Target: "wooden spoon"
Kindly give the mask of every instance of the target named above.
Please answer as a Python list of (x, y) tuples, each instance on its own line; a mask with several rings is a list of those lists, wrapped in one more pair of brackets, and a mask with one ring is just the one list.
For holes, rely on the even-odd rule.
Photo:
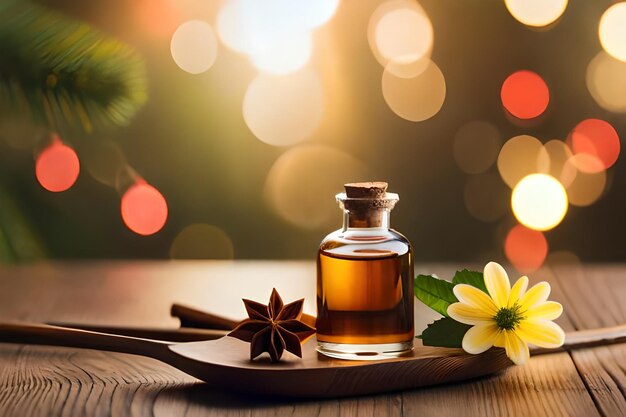
[[(180, 343), (169, 342), (37, 324), (15, 323), (0, 323), (0, 342), (86, 348), (132, 354), (154, 358), (206, 382), (212, 387), (245, 393), (289, 397), (325, 398), (369, 394), (415, 388), (469, 379), (487, 375), (503, 370), (512, 365), (502, 349), (491, 349), (479, 355), (470, 355), (459, 349), (425, 347), (417, 345), (412, 353), (402, 357), (377, 361), (346, 361), (327, 358), (315, 352), (315, 339), (311, 340), (304, 345), (302, 359), (286, 354), (281, 362), (273, 364), (266, 359), (249, 360), (249, 345), (230, 336), (214, 340)], [(609, 329), (601, 329), (569, 334), (564, 348), (569, 349), (581, 345), (602, 344), (606, 341), (626, 341), (626, 325)]]

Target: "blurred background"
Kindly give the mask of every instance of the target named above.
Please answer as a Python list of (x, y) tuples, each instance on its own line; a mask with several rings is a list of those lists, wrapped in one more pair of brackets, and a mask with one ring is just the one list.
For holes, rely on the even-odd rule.
[(43, 0), (36, 2), (0, 0), (0, 71), (0, 259), (6, 263), (40, 259), (149, 258), (266, 259), (313, 259), (321, 238), (341, 225), (342, 216), (333, 198), (347, 181), (384, 180), (401, 198), (392, 215), (392, 225), (413, 242), (417, 262), (509, 260), (519, 271), (532, 272), (549, 259), (588, 261), (625, 261), (626, 168), (620, 156), (620, 138), (626, 134), (626, 3), (609, 1), (525, 0), (444, 1), (378, 0), (169, 0), (101, 1)]

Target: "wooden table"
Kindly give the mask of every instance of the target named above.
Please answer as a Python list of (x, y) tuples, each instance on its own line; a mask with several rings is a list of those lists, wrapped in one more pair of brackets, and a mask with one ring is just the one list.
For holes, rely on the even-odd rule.
[[(526, 366), (512, 368), (496, 376), (458, 384), (376, 396), (307, 402), (278, 402), (212, 392), (193, 378), (155, 360), (128, 355), (73, 349), (0, 344), (0, 416), (98, 416), (121, 415), (153, 416), (292, 416), (509, 416), (626, 416), (626, 345), (622, 344), (533, 357)], [(241, 297), (265, 301), (274, 285), (286, 301), (306, 296), (305, 311), (314, 314), (315, 268), (312, 262), (123, 262), (52, 264), (0, 268), (0, 320), (59, 321), (142, 326), (176, 326), (176, 321), (169, 317), (170, 303), (180, 302), (237, 318), (245, 316)], [(558, 321), (567, 331), (626, 323), (626, 265), (594, 265), (558, 264), (533, 274), (533, 281), (548, 280), (553, 288), (552, 298), (564, 304), (565, 314)], [(416, 271), (450, 277), (454, 271), (451, 265), (417, 265)], [(417, 332), (436, 316), (422, 306), (416, 309)]]

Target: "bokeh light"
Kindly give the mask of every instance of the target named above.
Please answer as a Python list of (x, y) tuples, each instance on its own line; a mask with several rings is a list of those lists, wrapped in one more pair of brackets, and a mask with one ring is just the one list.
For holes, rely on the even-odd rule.
[(424, 10), (417, 2), (405, 0), (395, 0), (382, 3), (374, 12), (370, 18), (368, 29), (368, 39), (372, 52), (381, 65), (389, 72), (401, 78), (412, 78), (418, 75), (427, 68), (434, 41), (434, 33), (431, 21)]
[(416, 77), (410, 78), (402, 78), (395, 75), (385, 68), (382, 79), (382, 90), (385, 101), (394, 113), (403, 118), (410, 121), (422, 121), (430, 118), (437, 114), (443, 105), (446, 94), (446, 85), (444, 76), (438, 66), (431, 60), (427, 67), (421, 74)]
[(245, 122), (254, 135), (263, 142), (277, 146), (285, 146), (292, 145), (307, 139), (312, 135), (321, 123), (324, 109), (324, 100), (321, 83), (316, 73), (310, 69), (305, 69), (296, 73), (280, 77), (263, 74), (258, 75), (249, 85), (243, 101), (243, 114)]
[(192, 74), (198, 74), (207, 71), (214, 63), (217, 56), (218, 46), (217, 39), (211, 27), (208, 23), (198, 20), (191, 20), (180, 25), (173, 35), (171, 41), (170, 48), (172, 57), (178, 66), (183, 70)]
[(171, 245), (170, 250), (170, 257), (174, 259), (233, 259), (234, 255), (234, 250), (232, 240), (223, 230), (216, 226), (207, 224), (193, 224), (186, 227), (176, 236)]
[(561, 222), (568, 210), (568, 196), (562, 184), (554, 177), (544, 174), (537, 173), (526, 176), (517, 184), (513, 190), (511, 198), (511, 205), (515, 216), (520, 223), (527, 227), (535, 230), (544, 231), (549, 230), (555, 227)]
[(288, 74), (296, 71), (304, 67), (310, 59), (313, 48), (313, 41), (310, 32), (303, 32), (287, 38), (283, 39), (267, 48), (254, 53), (250, 57), (251, 61), (256, 68), (269, 74), (282, 75)]
[[(601, 197), (607, 184), (606, 171), (600, 169), (602, 162), (592, 155), (584, 153), (580, 153), (572, 156), (566, 163), (578, 169), (576, 177), (567, 189), (570, 204), (582, 207), (591, 205)], [(585, 170), (581, 170), (580, 167), (585, 167)]]
[(506, 236), (504, 248), (506, 257), (517, 270), (523, 273), (529, 273), (535, 271), (541, 267), (545, 261), (548, 253), (548, 244), (546, 239), (542, 232), (530, 229), (520, 225), (515, 225)]
[(501, 100), (504, 107), (510, 114), (520, 119), (530, 119), (540, 116), (546, 109), (549, 102), (549, 92), (548, 87), (543, 79), (537, 74), (531, 71), (525, 70), (520, 70), (508, 76), (504, 82), (501, 89)]
[(51, 144), (47, 147), (37, 156), (35, 169), (38, 182), (47, 190), (53, 192), (60, 192), (65, 191), (74, 185), (79, 175), (80, 169), (79, 160), (74, 150), (68, 146), (62, 143), (58, 136), (54, 135)]
[(390, 60), (401, 63), (407, 63), (416, 61), (428, 53), (432, 46), (434, 38), (434, 32), (429, 19), (420, 10), (415, 7), (409, 8), (399, 8), (388, 12), (381, 17), (376, 23), (374, 29), (374, 40), (375, 48), (385, 59), (385, 63)]
[(254, 0), (226, 0), (218, 13), (216, 26), (219, 37), (226, 46), (238, 52), (246, 54), (254, 54), (295, 34), (308, 32), (328, 22), (334, 15), (339, 5), (339, 0), (318, 0), (313, 2), (306, 0), (265, 0), (261, 2)]
[(509, 207), (508, 204), (509, 190), (498, 177), (495, 173), (473, 175), (467, 179), (464, 189), (464, 203), (469, 213), (475, 218), (484, 222), (493, 222), (503, 217), (507, 212)]
[(254, 18), (250, 12), (245, 7), (252, 2), (244, 0), (231, 0), (226, 1), (218, 13), (216, 23), (216, 31), (221, 40), (226, 46), (235, 51), (241, 53), (247, 53), (254, 50), (252, 46), (254, 37), (251, 31), (252, 26), (250, 21)]
[(537, 139), (528, 135), (521, 135), (509, 139), (503, 146), (498, 156), (497, 163), (498, 170), (502, 178), (507, 185), (512, 188), (524, 177), (537, 171), (537, 159), (543, 147), (542, 143)]
[(424, 72), (427, 69), (431, 62), (430, 58), (426, 56), (414, 62), (405, 63), (394, 61), (389, 61), (385, 67), (385, 71), (389, 72), (398, 77), (403, 78), (413, 78), (418, 76)]
[(466, 173), (475, 174), (484, 172), (494, 164), (498, 156), (502, 139), (499, 131), (494, 125), (487, 122), (479, 121), (472, 121), (462, 126), (457, 132), (454, 139), (453, 152), (455, 160), (459, 167)]
[(566, 143), (560, 140), (555, 139), (547, 142), (541, 149), (537, 158), (537, 168), (538, 172), (550, 175), (559, 180), (563, 186), (567, 188), (574, 180), (577, 174), (577, 170), (575, 166), (567, 163), (573, 154), (570, 148)]
[(288, 150), (278, 158), (272, 167), (267, 177), (265, 188), (265, 196), (269, 205), (279, 216), (295, 226), (305, 229), (317, 229), (322, 230), (337, 226), (341, 223), (341, 214), (334, 199), (334, 195), (341, 191), (342, 185), (347, 182), (359, 181), (367, 177), (367, 166), (351, 155), (331, 147), (322, 145), (303, 145)]
[(154, 187), (140, 179), (126, 191), (122, 197), (121, 202), (121, 212), (122, 218), (125, 224), (131, 231), (144, 236), (151, 235), (161, 230), (167, 219), (168, 213), (168, 209), (166, 201), (162, 194)]
[(613, 57), (622, 61), (626, 61), (626, 2), (620, 2), (611, 6), (605, 11), (600, 20), (598, 33), (601, 44), (604, 50)]
[(293, 0), (283, 0), (283, 4), (288, 4), (295, 8), (297, 4), (298, 13), (294, 13), (301, 22), (302, 26), (308, 29), (313, 29), (321, 26), (327, 23), (335, 15), (340, 4), (340, 0), (318, 0), (313, 2), (308, 0), (298, 0), (294, 2)]
[(549, 254), (547, 258), (546, 265), (553, 266), (566, 265), (569, 271), (576, 270), (577, 273), (583, 273), (584, 268), (582, 262), (578, 256), (574, 253), (570, 251), (563, 250), (559, 251), (554, 251)]
[(539, 27), (547, 26), (557, 20), (564, 12), (568, 4), (568, 0), (505, 0), (505, 4), (508, 10), (513, 17), (520, 22), (528, 26)]
[[(596, 119), (586, 119), (579, 123), (572, 131), (568, 139), (570, 142), (574, 154), (590, 154), (598, 159), (581, 158), (577, 159), (579, 170), (589, 173), (595, 173), (613, 166), (617, 160), (620, 152), (620, 141), (617, 132), (613, 126), (604, 120)], [(592, 163), (585, 164), (588, 160)]]
[(339, 0), (321, 0), (312, 2), (305, 0), (229, 0), (224, 3), (217, 16), (217, 31), (220, 38), (226, 46), (240, 53), (247, 54), (257, 69), (276, 74), (286, 74), (302, 68), (309, 60), (312, 48), (311, 31), (330, 20), (339, 6)]
[(151, 35), (160, 37), (165, 36), (170, 36), (177, 26), (180, 21), (180, 13), (171, 0), (135, 0), (128, 4), (132, 4), (133, 12), (135, 18), (141, 29)]
[(591, 60), (587, 68), (586, 81), (588, 89), (590, 93), (599, 106), (609, 111), (619, 113), (626, 113), (626, 62), (615, 59), (603, 51), (601, 51)]
[(378, 23), (375, 33), (376, 45), (381, 52), (387, 59), (402, 63), (414, 62), (426, 54), (429, 50), (434, 36), (432, 26), (428, 18), (422, 14), (414, 10), (408, 9), (399, 9), (386, 14)]

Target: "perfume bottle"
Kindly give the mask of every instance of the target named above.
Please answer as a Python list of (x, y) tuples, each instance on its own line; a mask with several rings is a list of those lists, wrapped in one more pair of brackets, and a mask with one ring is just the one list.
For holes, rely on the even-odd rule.
[(335, 196), (344, 214), (342, 228), (328, 235), (320, 244), (317, 260), (317, 351), (327, 356), (343, 359), (379, 359), (399, 356), (412, 350), (414, 334), (413, 304), (413, 256), (410, 242), (401, 234), (390, 228), (390, 213), (399, 199), (397, 194), (387, 193), (387, 182), (366, 182), (345, 184), (345, 192)]

